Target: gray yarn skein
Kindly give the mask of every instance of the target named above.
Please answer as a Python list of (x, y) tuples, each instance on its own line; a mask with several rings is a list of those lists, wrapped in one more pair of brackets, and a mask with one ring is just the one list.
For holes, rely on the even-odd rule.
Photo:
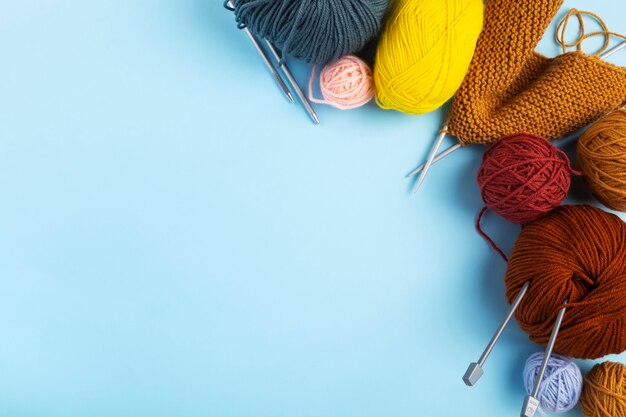
[(272, 42), (285, 53), (310, 63), (321, 64), (358, 51), (370, 40), (376, 36), (380, 30), (389, 0), (233, 0), (237, 21), (251, 30), (255, 35), (266, 38)]

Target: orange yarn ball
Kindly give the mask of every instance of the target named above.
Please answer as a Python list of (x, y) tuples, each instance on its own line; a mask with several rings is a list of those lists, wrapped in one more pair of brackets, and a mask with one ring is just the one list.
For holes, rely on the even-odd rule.
[(626, 211), (626, 110), (618, 110), (601, 119), (588, 129), (579, 139), (577, 159), (579, 166), (585, 175), (585, 181), (593, 195), (603, 204), (612, 209), (620, 211)]
[(530, 281), (529, 289), (516, 311), (515, 316), (521, 329), (528, 334), (533, 342), (544, 346), (548, 343), (556, 316), (567, 299), (568, 304), (554, 349), (555, 353), (582, 359), (596, 359), (607, 355), (626, 351), (626, 224), (619, 217), (592, 206), (582, 205), (565, 205), (557, 208), (547, 215), (525, 226), (514, 246), (505, 277), (507, 299), (511, 304), (526, 282)]
[(606, 362), (601, 364), (594, 366), (584, 380), (584, 386), (580, 401), (581, 408), (585, 417), (626, 417), (626, 366), (620, 363)]

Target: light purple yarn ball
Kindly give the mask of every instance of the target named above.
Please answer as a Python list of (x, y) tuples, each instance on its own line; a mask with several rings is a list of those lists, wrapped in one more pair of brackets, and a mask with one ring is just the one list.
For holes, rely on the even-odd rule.
[[(574, 408), (580, 399), (583, 383), (583, 378), (580, 369), (572, 359), (561, 355), (553, 354), (549, 359), (545, 374), (539, 392), (538, 398), (542, 410), (557, 413), (561, 413), (566, 412)], [(523, 377), (526, 391), (529, 395), (532, 391), (534, 386), (536, 376), (541, 366), (544, 356), (544, 352), (539, 352), (530, 356), (526, 362), (523, 373)]]

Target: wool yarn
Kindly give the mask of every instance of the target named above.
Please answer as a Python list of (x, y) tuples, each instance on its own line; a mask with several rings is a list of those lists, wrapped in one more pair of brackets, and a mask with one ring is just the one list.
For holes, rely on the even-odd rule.
[(567, 308), (555, 347), (555, 353), (582, 359), (594, 359), (613, 353), (620, 353), (626, 350), (626, 265), (626, 224), (619, 217), (592, 206), (581, 205), (577, 206), (560, 206), (545, 216), (525, 226), (514, 246), (505, 277), (507, 298), (511, 303), (526, 282), (530, 281), (529, 289), (516, 312), (515, 317), (522, 330), (529, 334), (531, 340), (541, 345), (547, 344), (558, 312), (567, 300)]
[(240, 25), (248, 27), (255, 35), (268, 39), (286, 54), (302, 59), (310, 63), (324, 64), (340, 57), (360, 50), (368, 41), (376, 36), (380, 30), (389, 0), (233, 0), (236, 18)]
[(309, 97), (310, 101), (320, 104), (326, 104), (342, 110), (354, 109), (362, 106), (368, 103), (374, 97), (375, 89), (371, 69), (364, 61), (357, 57), (352, 55), (348, 55), (325, 66), (321, 72), (320, 77), (320, 89), (324, 100), (315, 99), (313, 92), (313, 83), (316, 71), (316, 67), (314, 65), (309, 82)]
[[(580, 370), (576, 363), (570, 358), (556, 354), (554, 354), (549, 357), (545, 375), (541, 384), (538, 399), (540, 403), (541, 410), (562, 413), (566, 412), (574, 408), (578, 402), (583, 388), (583, 378)], [(530, 356), (526, 362), (523, 372), (523, 380), (527, 394), (531, 394), (534, 387), (536, 378), (542, 363), (544, 356), (544, 352), (537, 352)]]
[[(568, 12), (558, 24), (555, 34), (555, 41), (562, 47), (562, 53), (566, 53), (569, 47), (575, 47), (577, 51), (583, 52), (583, 45), (586, 40), (600, 36), (605, 39), (601, 47), (597, 49), (594, 55), (600, 54), (608, 49), (612, 36), (626, 40), (626, 36), (615, 32), (609, 31), (603, 19), (593, 12), (583, 11), (573, 8)], [(576, 17), (578, 24), (578, 36), (572, 41), (566, 41), (566, 30), (570, 20), (572, 17)], [(587, 33), (584, 17), (588, 17), (602, 28), (600, 30)]]
[(571, 167), (567, 155), (543, 138), (528, 134), (514, 134), (503, 138), (488, 148), (484, 154), (477, 178), (482, 198), (488, 208), (513, 223), (522, 224), (535, 220), (551, 211), (561, 203), (567, 195), (570, 185), (570, 173), (575, 172)]
[(478, 40), (473, 59), (464, 81), (455, 96), (448, 124), (448, 130), (464, 145), (474, 143), (489, 144), (508, 134), (522, 131), (550, 139), (561, 137), (585, 127), (610, 111), (626, 103), (626, 68), (609, 64), (598, 57), (575, 51), (550, 59), (533, 51), (564, 0), (490, 0), (486, 4), (483, 30)]
[(379, 42), (374, 73), (377, 91), (376, 100), (379, 106), (385, 109), (393, 109), (412, 114), (422, 114), (438, 108), (451, 98), (460, 86), (470, 64), (477, 39), (482, 28), (483, 14), (483, 0), (395, 0), (390, 7)]
[(606, 116), (594, 124), (580, 137), (577, 147), (577, 164), (584, 173), (585, 182), (592, 193), (601, 203), (612, 209), (620, 211), (626, 211), (626, 110), (620, 109)]
[(581, 396), (580, 403), (583, 413), (585, 417), (626, 417), (626, 366), (620, 363), (610, 362), (605, 362), (594, 366), (584, 379), (584, 388)]

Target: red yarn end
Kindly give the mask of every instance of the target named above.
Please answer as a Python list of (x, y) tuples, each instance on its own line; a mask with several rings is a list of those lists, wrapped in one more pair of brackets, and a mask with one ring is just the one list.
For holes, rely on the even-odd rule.
[(477, 217), (475, 226), (478, 232), (489, 244), (493, 248), (495, 252), (499, 254), (506, 263), (508, 263), (508, 257), (504, 253), (490, 237), (482, 230), (481, 225), (481, 221), (484, 215), (488, 209), (488, 207), (484, 206)]

